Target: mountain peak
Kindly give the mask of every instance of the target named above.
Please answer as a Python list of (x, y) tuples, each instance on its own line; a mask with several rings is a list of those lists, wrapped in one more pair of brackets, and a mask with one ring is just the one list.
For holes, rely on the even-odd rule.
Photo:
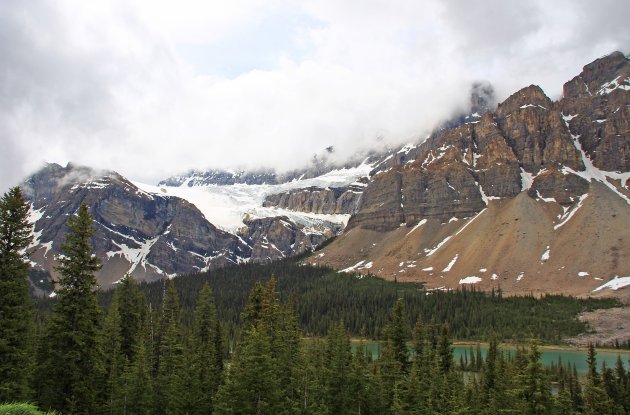
[(600, 58), (584, 66), (582, 72), (564, 85), (563, 93), (565, 98), (578, 98), (596, 95), (606, 95), (618, 88), (628, 90), (630, 90), (630, 60), (621, 52), (617, 51)]

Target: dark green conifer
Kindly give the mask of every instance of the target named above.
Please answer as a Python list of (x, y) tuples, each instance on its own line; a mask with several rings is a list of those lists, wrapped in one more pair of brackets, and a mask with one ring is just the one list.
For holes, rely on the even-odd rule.
[(222, 381), (223, 371), (223, 350), (222, 335), (218, 324), (212, 291), (208, 285), (204, 284), (199, 294), (195, 311), (193, 335), (191, 342), (192, 354), (187, 372), (184, 376), (191, 380), (194, 387), (186, 391), (187, 398), (191, 403), (192, 410), (188, 413), (202, 415), (212, 413), (214, 398)]
[(145, 325), (147, 310), (146, 298), (140, 291), (136, 282), (129, 274), (126, 274), (117, 285), (116, 290), (118, 294), (118, 306), (120, 319), (121, 350), (126, 359), (130, 362), (134, 360), (134, 354), (137, 349), (137, 343), (144, 334), (143, 329)]
[(250, 329), (241, 344), (232, 362), (225, 382), (219, 389), (214, 407), (214, 414), (223, 414), (246, 415), (254, 414), (269, 415), (281, 412), (283, 407), (282, 393), (274, 366), (274, 360), (271, 355), (271, 342), (265, 330), (261, 330), (256, 326)]
[(587, 360), (588, 369), (585, 386), (584, 387), (584, 415), (608, 415), (613, 413), (613, 406), (602, 384), (601, 378), (597, 370), (595, 346), (591, 343), (589, 344)]
[(171, 279), (168, 284), (163, 303), (158, 344), (158, 352), (156, 358), (157, 368), (154, 386), (154, 413), (158, 415), (176, 413), (183, 404), (185, 390), (180, 389), (184, 383), (178, 378), (183, 374), (182, 370), (184, 353), (183, 336), (181, 329), (179, 300), (175, 285)]
[(32, 239), (32, 227), (28, 221), (30, 207), (24, 199), (19, 187), (14, 187), (4, 194), (0, 200), (0, 402), (25, 400), (30, 396), (29, 378), (32, 367), (32, 306), (29, 294), (27, 275), (29, 266), (26, 250)]
[(79, 209), (76, 216), (70, 216), (68, 223), (69, 230), (62, 248), (64, 255), (60, 257), (57, 269), (61, 276), (56, 290), (57, 298), (43, 347), (44, 360), (41, 365), (43, 382), (40, 399), (44, 407), (52, 408), (66, 414), (92, 414), (96, 412), (98, 389), (103, 372), (102, 349), (99, 340), (101, 312), (96, 299), (96, 292), (98, 288), (94, 274), (100, 267), (100, 260), (93, 254), (90, 239), (93, 234), (92, 218), (85, 203)]
[(121, 320), (119, 310), (119, 293), (116, 289), (103, 326), (101, 343), (103, 348), (103, 357), (105, 374), (105, 378), (103, 391), (104, 397), (104, 405), (106, 409), (106, 413), (112, 415), (125, 413), (125, 401), (126, 397), (125, 382), (124, 376), (127, 364), (127, 358), (122, 354), (121, 347)]

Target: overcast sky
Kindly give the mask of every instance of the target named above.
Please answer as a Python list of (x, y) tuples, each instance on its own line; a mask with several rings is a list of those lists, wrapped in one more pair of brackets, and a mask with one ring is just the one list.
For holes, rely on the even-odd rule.
[(626, 0), (493, 0), (472, 2), (467, 0), (220, 0), (117, 0), (1, 0), (0, 9), (0, 191), (14, 185), (45, 162), (73, 162), (117, 171), (135, 180), (151, 182), (191, 168), (270, 167), (285, 169), (298, 167), (331, 144), (340, 158), (381, 143), (406, 143), (425, 136), (435, 124), (466, 106), (470, 84), (478, 79), (492, 82), (500, 99), (531, 83), (539, 84), (553, 100), (560, 97), (563, 83), (579, 73), (584, 64), (615, 50), (630, 53), (630, 3)]

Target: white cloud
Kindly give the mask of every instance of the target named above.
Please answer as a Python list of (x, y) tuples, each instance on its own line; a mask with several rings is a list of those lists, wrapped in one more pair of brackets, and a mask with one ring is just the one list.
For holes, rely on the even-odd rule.
[(556, 99), (563, 83), (578, 73), (583, 65), (597, 57), (630, 44), (630, 30), (624, 20), (630, 10), (622, 0), (533, 2), (401, 1), (285, 1), (241, 0), (228, 2), (160, 1), (69, 1), (35, 0), (28, 2), (10, 1), (0, 3), (0, 145), (0, 189), (16, 183), (43, 161), (75, 162), (118, 171), (135, 179), (151, 181), (188, 168), (246, 166), (299, 167), (327, 145), (334, 145), (340, 158), (350, 155), (358, 148), (372, 146), (378, 136), (393, 144), (423, 135), (466, 101), (470, 82), (483, 78), (493, 82), (501, 98), (530, 83), (539, 84)]

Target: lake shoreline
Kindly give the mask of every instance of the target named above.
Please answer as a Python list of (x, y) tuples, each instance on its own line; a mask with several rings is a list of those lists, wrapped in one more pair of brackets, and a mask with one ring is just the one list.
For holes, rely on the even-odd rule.
[[(540, 350), (547, 351), (564, 351), (587, 352), (589, 347), (585, 346), (561, 345), (540, 344), (538, 346)], [(453, 341), (453, 347), (475, 347), (479, 345), (486, 348), (488, 347), (488, 342), (480, 341)], [(618, 349), (610, 347), (598, 347), (596, 346), (594, 350), (609, 353), (617, 353), (626, 355), (630, 355), (630, 350), (626, 349)], [(528, 347), (530, 343), (521, 343), (499, 342), (499, 348), (508, 349), (516, 349), (519, 347)], [(380, 343), (379, 340), (352, 337), (350, 340), (353, 345), (356, 345), (362, 343)], [(306, 341), (323, 340), (326, 338), (304, 337)]]

